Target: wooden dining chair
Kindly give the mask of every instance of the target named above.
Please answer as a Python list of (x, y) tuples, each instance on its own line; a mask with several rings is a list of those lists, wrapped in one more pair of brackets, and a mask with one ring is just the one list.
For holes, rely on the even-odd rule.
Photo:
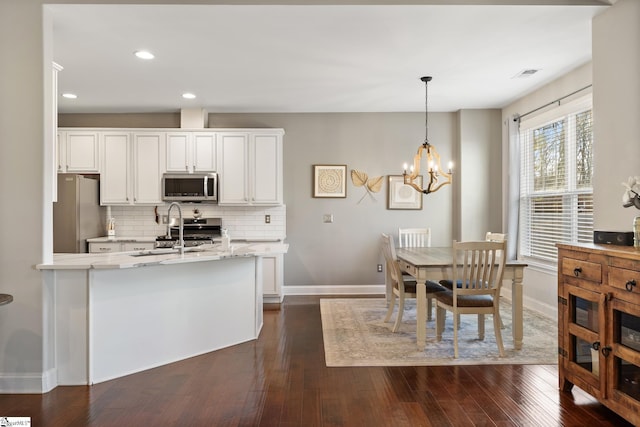
[[(399, 243), (398, 247), (402, 248), (431, 247), (431, 229), (427, 227), (425, 228), (398, 228), (398, 237)], [(432, 320), (432, 300), (428, 299), (427, 303), (428, 311), (428, 320)], [(412, 277), (406, 274), (404, 274), (405, 280)]]
[(398, 228), (399, 244), (399, 248), (414, 247), (431, 247), (431, 228)]
[(507, 240), (507, 234), (502, 233), (488, 232), (487, 232), (485, 236), (485, 240), (487, 241), (491, 241), (502, 242)]
[[(387, 270), (389, 274), (389, 288), (390, 299), (389, 306), (384, 321), (387, 322), (390, 320), (394, 310), (396, 299), (398, 300), (398, 311), (392, 331), (397, 332), (402, 322), (402, 318), (404, 313), (404, 306), (406, 298), (416, 298), (416, 288), (417, 284), (415, 280), (405, 280), (401, 269), (395, 254), (395, 244), (392, 236), (383, 233), (381, 237), (381, 244), (382, 250), (385, 260)], [(445, 291), (445, 289), (437, 283), (432, 281), (427, 281), (426, 285), (427, 301), (430, 302), (435, 293)]]
[[(506, 242), (507, 240), (507, 234), (503, 233), (487, 232), (485, 236), (485, 241)], [(504, 323), (503, 323), (501, 318), (501, 329), (505, 329)]]
[(478, 334), (480, 339), (484, 339), (485, 328), (484, 323), (486, 314), (493, 314), (494, 329), (500, 356), (504, 358), (504, 348), (501, 335), (501, 321), (499, 312), (500, 292), (505, 264), (506, 242), (481, 241), (477, 242), (459, 242), (453, 241), (454, 254), (452, 264), (453, 275), (451, 283), (458, 283), (452, 289), (435, 294), (437, 311), (436, 318), (436, 332), (437, 340), (441, 341), (444, 328), (446, 311), (453, 312), (454, 354), (455, 359), (459, 357), (458, 344), (459, 314), (478, 314)]

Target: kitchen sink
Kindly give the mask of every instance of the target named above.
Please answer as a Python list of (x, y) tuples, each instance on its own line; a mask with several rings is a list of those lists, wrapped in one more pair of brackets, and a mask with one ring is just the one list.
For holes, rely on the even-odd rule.
[[(180, 249), (168, 248), (159, 248), (155, 249), (140, 251), (136, 253), (130, 254), (130, 256), (137, 257), (152, 256), (159, 255), (176, 254), (180, 253)], [(197, 247), (189, 247), (184, 249), (184, 253), (195, 252), (203, 252), (204, 249)]]

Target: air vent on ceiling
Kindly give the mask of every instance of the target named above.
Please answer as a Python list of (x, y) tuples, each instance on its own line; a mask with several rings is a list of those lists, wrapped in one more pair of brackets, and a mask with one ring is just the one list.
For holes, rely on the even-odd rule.
[(538, 69), (526, 69), (521, 71), (511, 78), (527, 78), (533, 75), (539, 71), (541, 71)]

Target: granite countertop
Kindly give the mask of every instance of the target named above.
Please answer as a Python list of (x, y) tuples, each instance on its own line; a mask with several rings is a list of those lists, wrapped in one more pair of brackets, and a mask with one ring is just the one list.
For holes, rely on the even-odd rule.
[(125, 242), (156, 242), (156, 236), (149, 237), (149, 236), (145, 237), (131, 236), (114, 236), (112, 237), (104, 236), (102, 237), (98, 237), (86, 239), (88, 243), (101, 243), (116, 242), (120, 243)]
[[(86, 239), (87, 243), (101, 243), (116, 242), (120, 243), (125, 242), (156, 242), (156, 236), (149, 237), (149, 236), (144, 237), (132, 236), (118, 236), (112, 237), (104, 236), (102, 237), (98, 237)], [(282, 242), (283, 239), (279, 238), (251, 238), (233, 239), (232, 237), (232, 242)], [(214, 242), (218, 242), (222, 239), (220, 237), (216, 237), (211, 240)]]
[(157, 265), (210, 261), (239, 257), (251, 257), (272, 254), (285, 254), (288, 250), (288, 244), (277, 242), (262, 242), (258, 243), (232, 243), (231, 250), (223, 251), (220, 244), (209, 244), (191, 248), (186, 248), (184, 254), (180, 254), (178, 250), (170, 249), (157, 249), (141, 251), (106, 253), (54, 254), (52, 263), (37, 264), (36, 269), (42, 270), (73, 269), (77, 270), (96, 269), (114, 269), (133, 268)]

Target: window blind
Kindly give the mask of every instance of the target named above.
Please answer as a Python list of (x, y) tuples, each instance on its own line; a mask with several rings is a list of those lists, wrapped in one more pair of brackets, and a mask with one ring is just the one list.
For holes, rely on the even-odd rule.
[(520, 232), (519, 254), (545, 262), (557, 262), (557, 251), (555, 244), (559, 242), (593, 242), (593, 190), (592, 186), (593, 164), (593, 148), (591, 96), (567, 104), (520, 123), (520, 165), (521, 169), (520, 188)]

